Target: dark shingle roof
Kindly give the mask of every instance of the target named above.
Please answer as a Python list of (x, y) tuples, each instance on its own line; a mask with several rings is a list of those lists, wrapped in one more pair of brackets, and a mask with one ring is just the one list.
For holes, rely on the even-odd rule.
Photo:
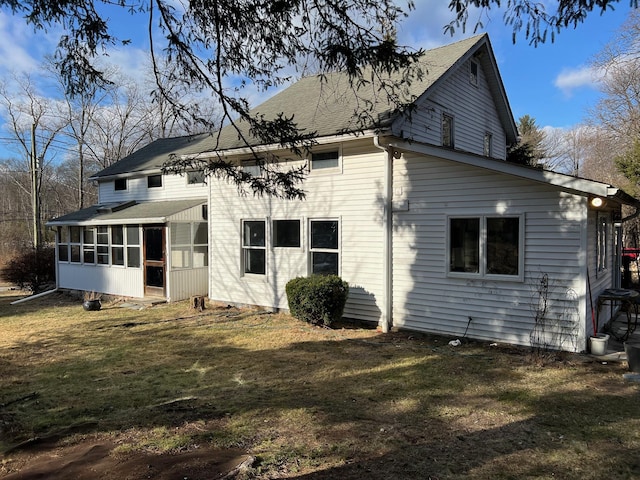
[[(267, 100), (252, 110), (253, 115), (262, 115), (266, 119), (274, 119), (283, 112), (286, 117), (292, 117), (298, 128), (308, 133), (314, 132), (320, 137), (342, 134), (348, 132), (366, 131), (374, 128), (383, 129), (389, 127), (397, 116), (386, 95), (380, 93), (375, 83), (360, 87), (356, 96), (345, 73), (330, 73), (322, 76), (318, 75), (303, 78)], [(157, 140), (98, 173), (93, 178), (121, 175), (138, 172), (159, 170), (172, 154), (177, 156), (194, 154), (217, 150), (230, 150), (260, 143), (258, 139), (249, 135), (247, 123), (241, 121), (236, 123), (245, 138), (241, 138), (233, 126), (228, 125), (214, 135), (206, 134)], [(447, 45), (426, 51), (420, 61), (424, 76), (406, 85), (408, 96), (413, 100), (423, 95), (476, 48), (489, 40), (485, 33)], [(496, 78), (490, 83), (502, 117), (506, 125), (512, 124), (513, 133), (507, 135), (515, 139), (515, 126), (498, 72), (494, 70)], [(367, 105), (372, 105), (368, 121), (359, 124), (353, 114)], [(396, 79), (402, 78), (398, 72)], [(505, 103), (501, 111), (500, 103)]]

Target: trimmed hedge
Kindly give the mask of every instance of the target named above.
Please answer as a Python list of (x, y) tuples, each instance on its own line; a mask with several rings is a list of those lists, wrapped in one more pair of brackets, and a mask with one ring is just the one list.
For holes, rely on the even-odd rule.
[(290, 313), (294, 317), (312, 324), (328, 326), (342, 317), (349, 291), (348, 283), (342, 280), (338, 275), (312, 275), (308, 277), (299, 277), (291, 280), (287, 283), (286, 288)]

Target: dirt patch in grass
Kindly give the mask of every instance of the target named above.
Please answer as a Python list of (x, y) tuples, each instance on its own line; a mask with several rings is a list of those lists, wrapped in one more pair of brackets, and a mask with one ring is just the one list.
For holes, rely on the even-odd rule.
[(203, 448), (186, 452), (157, 454), (138, 452), (118, 455), (115, 444), (86, 440), (80, 443), (67, 447), (42, 446), (29, 453), (22, 454), (25, 467), (18, 472), (2, 477), (8, 480), (35, 480), (39, 479), (56, 480), (108, 480), (139, 479), (171, 480), (175, 479), (206, 480), (220, 478), (242, 472), (246, 465), (252, 464), (252, 457), (239, 450)]
[[(638, 385), (623, 382), (626, 364), (602, 364), (582, 355), (531, 356), (529, 350), (469, 342), (455, 348), (448, 345), (449, 338), (402, 332), (383, 334), (361, 326), (345, 325), (331, 330), (307, 325), (284, 315), (211, 304), (204, 312), (193, 311), (187, 303), (164, 305), (137, 311), (106, 303), (100, 312), (84, 312), (79, 301), (55, 294), (15, 306), (9, 304), (13, 297), (8, 292), (0, 298), (0, 478), (32, 478), (47, 467), (49, 478), (217, 478), (231, 471), (236, 479), (302, 478), (306, 479), (417, 478), (477, 479), (494, 478), (561, 478), (565, 479), (630, 478), (639, 477), (640, 417)], [(250, 457), (251, 465), (239, 472), (232, 469)]]

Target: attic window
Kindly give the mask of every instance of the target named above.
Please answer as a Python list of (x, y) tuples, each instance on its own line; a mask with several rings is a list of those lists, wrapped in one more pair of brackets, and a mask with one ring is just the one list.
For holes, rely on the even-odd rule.
[(483, 147), (483, 154), (488, 157), (492, 156), (492, 144), (493, 140), (492, 135), (490, 132), (485, 132), (484, 136)]
[(479, 70), (477, 61), (471, 60), (470, 63), (470, 74), (469, 79), (471, 84), (475, 86), (479, 85), (478, 84), (478, 70)]
[(117, 191), (122, 191), (127, 190), (127, 182), (125, 178), (119, 178), (114, 180), (114, 190)]
[(147, 177), (147, 180), (148, 188), (158, 188), (162, 187), (162, 175), (151, 175)]
[(453, 117), (443, 112), (442, 117), (442, 146), (452, 148), (454, 147), (454, 128)]

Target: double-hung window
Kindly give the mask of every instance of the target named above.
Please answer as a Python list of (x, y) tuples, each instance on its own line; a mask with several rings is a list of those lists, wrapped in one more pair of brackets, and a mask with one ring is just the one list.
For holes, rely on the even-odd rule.
[(521, 215), (505, 216), (484, 216), (450, 217), (448, 224), (448, 271), (450, 276), (463, 276), (501, 278), (523, 281), (524, 217)]
[(339, 221), (334, 219), (330, 220), (310, 220), (309, 230), (310, 234), (310, 269), (313, 274), (339, 275)]
[(82, 227), (76, 226), (70, 226), (70, 261), (73, 263), (81, 263), (81, 253)]
[(244, 274), (264, 275), (266, 272), (266, 221), (262, 220), (246, 220), (242, 222), (242, 270)]

